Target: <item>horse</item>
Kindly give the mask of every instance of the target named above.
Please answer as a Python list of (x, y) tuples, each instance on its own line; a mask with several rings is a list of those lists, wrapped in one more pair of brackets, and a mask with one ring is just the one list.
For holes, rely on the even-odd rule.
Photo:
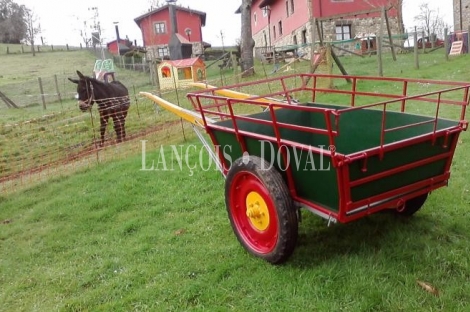
[(125, 122), (130, 104), (128, 89), (120, 81), (103, 82), (91, 77), (86, 76), (77, 70), (79, 79), (67, 78), (72, 82), (77, 84), (78, 104), (80, 110), (84, 112), (91, 110), (93, 103), (97, 103), (100, 116), (100, 136), (101, 134), (100, 146), (104, 145), (104, 137), (107, 125), (110, 117), (113, 119), (113, 123), (117, 138), (117, 143), (122, 142), (126, 138), (125, 126)]

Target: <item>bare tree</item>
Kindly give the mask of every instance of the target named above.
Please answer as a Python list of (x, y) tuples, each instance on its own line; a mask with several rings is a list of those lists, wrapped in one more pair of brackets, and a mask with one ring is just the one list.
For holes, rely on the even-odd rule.
[(26, 33), (26, 39), (25, 37), (26, 42), (30, 44), (31, 46), (31, 50), (34, 57), (35, 55), (35, 39), (36, 35), (40, 34), (41, 32), (40, 24), (38, 23), (38, 19), (35, 13), (30, 9), (25, 9), (25, 13)]
[(415, 21), (419, 23), (419, 27), (423, 28), (424, 31), (427, 37), (428, 35), (430, 39), (434, 43), (436, 34), (441, 32), (445, 24), (442, 17), (440, 16), (439, 9), (435, 10), (429, 7), (429, 3), (422, 3), (419, 7), (419, 12), (414, 18)]
[(163, 6), (165, 1), (163, 0), (149, 0), (149, 3), (151, 10), (158, 8), (162, 6)]
[(241, 61), (242, 77), (254, 75), (255, 72), (254, 67), (254, 60), (253, 49), (255, 45), (254, 39), (252, 38), (251, 17), (252, 0), (243, 0), (240, 8), (241, 16)]

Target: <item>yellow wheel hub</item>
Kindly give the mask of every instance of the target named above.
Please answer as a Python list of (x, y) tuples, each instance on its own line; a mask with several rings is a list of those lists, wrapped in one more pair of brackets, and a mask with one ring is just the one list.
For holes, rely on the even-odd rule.
[(249, 219), (251, 223), (257, 230), (262, 231), (266, 230), (268, 228), (270, 220), (269, 215), (269, 211), (266, 203), (262, 196), (258, 193), (253, 191), (254, 192), (250, 192), (246, 198), (246, 214)]

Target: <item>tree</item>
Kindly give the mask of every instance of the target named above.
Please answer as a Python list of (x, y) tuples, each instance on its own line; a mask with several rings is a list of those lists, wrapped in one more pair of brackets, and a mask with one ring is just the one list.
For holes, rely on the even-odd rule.
[(422, 3), (419, 7), (419, 12), (414, 18), (415, 21), (419, 23), (419, 27), (423, 28), (425, 34), (432, 40), (433, 44), (435, 40), (435, 35), (441, 31), (445, 24), (442, 17), (441, 17), (438, 9), (434, 10), (430, 8), (428, 3)]
[(26, 25), (24, 19), (26, 7), (23, 5), (19, 5), (10, 0), (0, 0), (0, 43), (12, 43), (19, 44), (25, 38), (26, 34)]
[(254, 59), (253, 50), (255, 43), (252, 37), (251, 18), (251, 14), (252, 0), (243, 0), (240, 8), (241, 16), (241, 63), (242, 77), (254, 75)]
[(163, 0), (149, 0), (149, 3), (151, 10), (158, 8), (162, 6), (163, 6), (165, 1)]
[(40, 23), (39, 25), (38, 20), (36, 14), (31, 10), (26, 8), (25, 11), (25, 16), (26, 30), (27, 30), (26, 34), (25, 41), (31, 45), (31, 50), (33, 54), (34, 57), (35, 55), (35, 36), (41, 33)]

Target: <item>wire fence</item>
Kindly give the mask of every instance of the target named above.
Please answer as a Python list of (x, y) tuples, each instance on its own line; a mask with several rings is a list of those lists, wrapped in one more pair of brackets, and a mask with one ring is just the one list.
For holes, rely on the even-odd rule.
[[(104, 147), (100, 147), (100, 126), (99, 115), (96, 104), (89, 113), (80, 111), (74, 98), (76, 91), (76, 85), (68, 81), (67, 77), (75, 77), (76, 74), (69, 73), (42, 78), (42, 94), (37, 90), (40, 89), (38, 81), (14, 84), (2, 89), (18, 105), (19, 109), (9, 108), (1, 103), (0, 114), (0, 193), (7, 193), (81, 169), (92, 168), (98, 164), (112, 160), (122, 159), (142, 153), (142, 141), (146, 141), (147, 150), (157, 149), (163, 144), (169, 144), (196, 137), (189, 123), (181, 121), (176, 115), (163, 109), (152, 101), (140, 95), (139, 91), (157, 93), (167, 100), (192, 110), (192, 106), (185, 96), (192, 88), (159, 92), (150, 84), (146, 75), (138, 74), (135, 78), (126, 76), (118, 79), (128, 87), (131, 100), (131, 105), (125, 122), (126, 140), (122, 143), (117, 144), (112, 122), (107, 125)], [(220, 76), (206, 83), (217, 86), (241, 83), (242, 72), (220, 70)], [(266, 78), (288, 73), (305, 72), (308, 67), (308, 62), (290, 64), (276, 72), (270, 67), (263, 68)], [(248, 86), (242, 91), (257, 95), (260, 90)], [(46, 100), (46, 106), (41, 105), (43, 96)]]
[[(38, 77), (40, 78), (15, 83), (0, 85), (0, 110), (10, 108), (22, 108), (34, 106), (40, 106), (44, 109), (48, 109), (49, 105), (62, 102), (73, 99), (76, 93), (76, 85), (70, 82), (67, 78), (77, 78), (76, 72), (69, 72), (47, 77)], [(151, 84), (151, 80), (150, 76), (140, 75), (137, 73), (127, 73), (116, 78), (130, 88), (140, 88)]]

